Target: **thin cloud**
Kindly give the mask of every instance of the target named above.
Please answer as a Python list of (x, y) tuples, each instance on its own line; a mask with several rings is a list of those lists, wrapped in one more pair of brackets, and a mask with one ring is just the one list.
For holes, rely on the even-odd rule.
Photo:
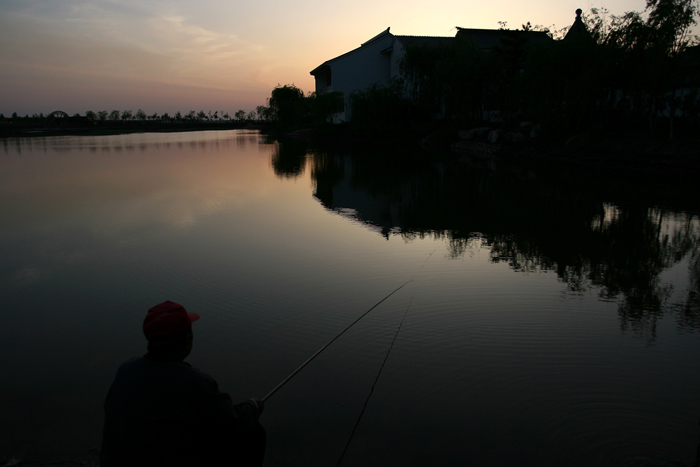
[[(0, 65), (10, 70), (34, 70), (48, 78), (52, 74), (63, 74), (86, 77), (153, 81), (176, 85), (244, 92), (269, 92), (268, 86), (250, 79), (250, 70), (260, 70), (271, 57), (264, 46), (251, 43), (229, 33), (220, 33), (192, 23), (182, 14), (155, 12), (148, 9), (111, 2), (72, 3), (69, 7), (53, 9), (41, 8), (30, 2), (27, 8), (3, 14), (0, 18), (0, 39), (5, 44), (13, 44), (0, 50)], [(253, 72), (251, 76), (259, 76), (260, 72)]]

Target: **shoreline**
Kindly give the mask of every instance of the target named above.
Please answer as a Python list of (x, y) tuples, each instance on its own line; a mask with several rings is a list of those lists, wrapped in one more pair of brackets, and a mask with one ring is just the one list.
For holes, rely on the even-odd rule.
[(34, 127), (30, 126), (18, 128), (9, 127), (8, 124), (0, 125), (0, 140), (12, 138), (29, 138), (55, 136), (93, 136), (114, 135), (138, 133), (164, 133), (206, 131), (219, 131), (237, 129), (264, 129), (264, 125), (248, 123), (212, 122), (192, 123), (193, 122), (172, 123), (116, 124), (103, 124), (101, 122), (94, 126), (78, 126)]

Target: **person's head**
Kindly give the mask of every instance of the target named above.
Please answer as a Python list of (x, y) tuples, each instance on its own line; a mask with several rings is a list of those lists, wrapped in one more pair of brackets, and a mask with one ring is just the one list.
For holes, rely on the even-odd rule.
[(166, 301), (150, 308), (143, 322), (143, 331), (148, 341), (148, 351), (150, 355), (163, 359), (182, 360), (188, 356), (192, 348), (193, 336), (191, 323), (200, 318), (198, 314), (187, 312), (182, 305), (170, 301)]

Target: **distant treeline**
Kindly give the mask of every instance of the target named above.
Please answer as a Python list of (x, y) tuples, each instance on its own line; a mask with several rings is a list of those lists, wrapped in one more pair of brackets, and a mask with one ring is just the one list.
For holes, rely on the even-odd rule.
[(186, 113), (177, 112), (171, 116), (168, 112), (160, 115), (156, 113), (149, 115), (140, 109), (135, 112), (128, 110), (121, 111), (117, 110), (108, 111), (104, 110), (96, 112), (91, 110), (86, 111), (84, 115), (77, 113), (71, 116), (61, 111), (56, 111), (46, 115), (42, 113), (38, 114), (20, 116), (15, 112), (9, 118), (0, 113), (0, 122), (33, 122), (69, 120), (78, 120), (98, 122), (121, 122), (144, 121), (197, 121), (201, 122), (234, 121), (238, 122), (267, 120), (267, 112), (265, 106), (258, 106), (255, 111), (246, 112), (245, 110), (239, 110), (231, 116), (223, 111), (206, 112), (202, 110), (198, 112), (191, 110)]
[(159, 115), (155, 113), (148, 116), (142, 109), (135, 112), (128, 110), (101, 111), (97, 112), (88, 110), (83, 116), (77, 113), (71, 116), (61, 111), (55, 111), (47, 115), (39, 114), (20, 116), (15, 113), (9, 118), (0, 113), (0, 136), (38, 136), (69, 133), (106, 134), (145, 131), (183, 131), (213, 129), (226, 129), (239, 128), (250, 125), (268, 125), (268, 113), (265, 106), (259, 106), (255, 111), (247, 112), (240, 110), (234, 113), (233, 117), (222, 111), (206, 112), (202, 110), (198, 112), (192, 111), (185, 113), (176, 112), (173, 116), (166, 113)]

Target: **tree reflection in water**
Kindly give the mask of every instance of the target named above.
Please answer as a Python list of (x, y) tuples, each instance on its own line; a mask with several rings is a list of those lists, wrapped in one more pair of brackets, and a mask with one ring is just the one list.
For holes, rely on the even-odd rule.
[(272, 157), (272, 165), (276, 175), (285, 178), (295, 178), (301, 175), (305, 169), (307, 157), (307, 144), (301, 141), (290, 139), (284, 139), (276, 144)]
[[(454, 258), (460, 257), (476, 249), (489, 248), (491, 261), (508, 263), (513, 270), (525, 272), (553, 270), (572, 295), (595, 289), (603, 300), (617, 301), (621, 327), (643, 335), (651, 342), (655, 339), (657, 320), (664, 315), (674, 315), (681, 330), (700, 330), (700, 220), (693, 210), (680, 211), (660, 193), (650, 194), (650, 187), (637, 184), (623, 186), (612, 178), (583, 176), (579, 173), (557, 173), (551, 170), (531, 170), (485, 158), (451, 157), (439, 159), (416, 155), (389, 156), (385, 153), (357, 152), (353, 154), (310, 150), (305, 144), (281, 143), (272, 162), (278, 176), (296, 177), (310, 162), (316, 197), (327, 209), (355, 219), (384, 236), (399, 235), (407, 240), (429, 237), (445, 239)], [(687, 266), (687, 290), (674, 290), (679, 286), (663, 279), (664, 271)]]

